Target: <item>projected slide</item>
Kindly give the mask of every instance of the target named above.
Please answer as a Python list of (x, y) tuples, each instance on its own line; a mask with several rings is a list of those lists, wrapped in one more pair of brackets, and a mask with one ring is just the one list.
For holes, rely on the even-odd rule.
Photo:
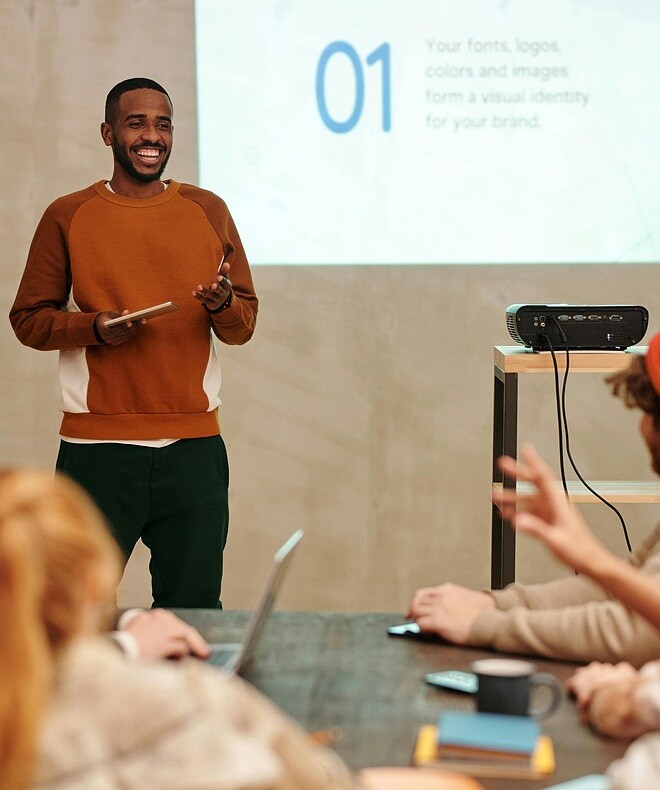
[(660, 3), (653, 0), (273, 0), (195, 0), (196, 25), (200, 183), (227, 200), (253, 264), (624, 263), (660, 260)]

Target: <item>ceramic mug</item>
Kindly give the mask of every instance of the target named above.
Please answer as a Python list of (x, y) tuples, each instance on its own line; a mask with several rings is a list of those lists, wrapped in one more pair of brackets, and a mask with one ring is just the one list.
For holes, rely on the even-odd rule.
[[(478, 677), (477, 710), (483, 712), (528, 716), (543, 718), (554, 712), (560, 703), (562, 696), (562, 690), (556, 678), (549, 674), (536, 672), (536, 667), (532, 662), (506, 658), (489, 658), (473, 662), (472, 671)], [(540, 687), (548, 688), (551, 697), (545, 706), (532, 705), (532, 697), (538, 696), (533, 692)]]

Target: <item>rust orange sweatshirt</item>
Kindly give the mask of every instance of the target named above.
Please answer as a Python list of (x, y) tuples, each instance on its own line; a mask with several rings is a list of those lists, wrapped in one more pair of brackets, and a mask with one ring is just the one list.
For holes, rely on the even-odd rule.
[[(42, 350), (59, 349), (63, 419), (60, 433), (73, 438), (105, 440), (138, 440), (199, 437), (217, 434), (220, 372), (211, 332), (226, 344), (243, 344), (251, 338), (255, 326), (258, 303), (243, 246), (226, 204), (211, 192), (171, 180), (166, 191), (147, 199), (128, 198), (110, 192), (103, 181), (54, 201), (47, 209), (36, 230), (10, 318), (17, 337), (25, 345)], [(94, 320), (99, 312), (140, 309), (171, 300), (180, 305), (180, 310), (151, 320), (132, 337), (117, 347), (99, 343), (94, 332)], [(208, 285), (214, 281), (222, 257), (231, 264), (230, 276), (234, 293), (230, 308), (211, 316), (191, 294), (198, 284)]]

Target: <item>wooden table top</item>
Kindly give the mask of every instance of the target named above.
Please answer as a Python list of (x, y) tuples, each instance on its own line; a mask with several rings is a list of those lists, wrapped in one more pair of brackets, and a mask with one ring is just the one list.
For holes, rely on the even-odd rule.
[[(386, 627), (401, 622), (401, 615), (378, 613), (275, 612), (266, 628), (253, 665), (244, 676), (309, 732), (338, 726), (344, 735), (332, 746), (353, 770), (371, 766), (409, 766), (419, 726), (436, 722), (438, 715), (445, 709), (474, 710), (474, 697), (427, 686), (422, 679), (426, 673), (444, 669), (468, 670), (473, 660), (491, 655), (490, 651), (455, 646), (429, 640), (422, 641), (386, 635)], [(622, 755), (629, 743), (598, 737), (581, 723), (572, 702), (565, 696), (557, 712), (542, 722), (542, 731), (553, 739), (558, 767), (548, 780), (479, 780), (487, 790), (514, 790), (518, 788), (540, 788), (585, 774), (602, 773), (609, 763)], [(209, 642), (239, 642), (250, 613), (183, 609), (175, 612), (198, 629)], [(562, 683), (574, 669), (576, 664), (534, 659), (539, 671), (552, 673)]]

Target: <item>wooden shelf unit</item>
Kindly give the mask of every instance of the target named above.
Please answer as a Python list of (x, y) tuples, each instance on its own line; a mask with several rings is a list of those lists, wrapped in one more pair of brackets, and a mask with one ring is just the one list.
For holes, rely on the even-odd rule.
[[(598, 480), (596, 481), (587, 481), (592, 488), (613, 504), (628, 504), (633, 503), (660, 504), (660, 481), (630, 481)], [(580, 480), (568, 480), (567, 485), (571, 500), (576, 503), (594, 503), (599, 501), (597, 497), (584, 487)], [(530, 484), (518, 483), (516, 490), (520, 493), (529, 493), (534, 489)], [(502, 482), (494, 483), (494, 488), (502, 488)], [(557, 486), (559, 490), (564, 490), (559, 482)]]
[[(517, 456), (518, 388), (518, 375), (532, 373), (554, 373), (554, 367), (551, 352), (536, 352), (522, 346), (494, 346), (493, 478), (493, 486), (515, 487), (515, 481), (503, 480), (495, 461), (502, 455)], [(492, 511), (491, 562), (491, 588), (500, 589), (515, 580), (516, 533), (503, 519), (499, 510), (493, 505)], [(623, 351), (570, 351), (570, 373), (611, 373), (627, 367), (633, 357), (646, 354), (646, 347), (636, 346)], [(653, 481), (592, 481), (590, 485), (611, 503), (660, 503), (660, 483)], [(568, 481), (569, 493), (573, 501), (583, 503), (599, 501), (578, 481)], [(560, 350), (556, 355), (557, 367), (561, 374), (565, 369), (565, 354)], [(525, 486), (519, 483), (518, 490), (525, 491)]]

